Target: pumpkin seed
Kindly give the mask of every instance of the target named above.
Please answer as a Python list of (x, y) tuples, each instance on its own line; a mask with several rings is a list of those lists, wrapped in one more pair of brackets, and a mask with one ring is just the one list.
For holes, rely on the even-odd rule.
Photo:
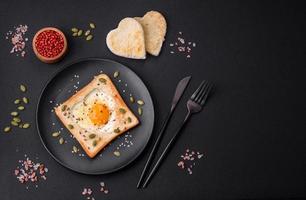
[(84, 35), (87, 36), (90, 34), (90, 30), (87, 30)]
[(19, 104), (20, 103), (20, 99), (16, 99), (14, 102), (14, 104)]
[(62, 144), (64, 143), (64, 139), (62, 137), (59, 139), (59, 143)]
[(10, 128), (12, 127), (8, 126), (4, 128), (4, 132), (6, 132), (6, 133), (10, 131), (12, 129)]
[(91, 40), (93, 37), (93, 35), (88, 35), (86, 38), (87, 41)]
[(128, 123), (131, 123), (132, 121), (131, 117), (128, 117), (127, 119)]
[(143, 100), (139, 100), (138, 99), (137, 104), (142, 105), (144, 105), (144, 101)]
[(14, 111), (15, 112), (11, 112), (11, 116), (18, 116), (18, 112)]
[(104, 78), (99, 78), (99, 80), (102, 84), (103, 82), (105, 85), (107, 80)]
[(138, 114), (141, 115), (142, 115), (142, 108), (140, 107), (138, 107)]
[(75, 128), (74, 127), (73, 125), (69, 124), (68, 123), (68, 128), (71, 129)]
[(22, 128), (23, 126), (22, 122), (21, 124), (18, 125), (19, 128)]
[(76, 32), (71, 35), (75, 37), (79, 34), (77, 32)]
[(17, 122), (18, 123), (22, 122), (20, 121), (22, 120), (18, 117), (13, 117), (13, 121)]
[(76, 146), (73, 146), (73, 152), (75, 152), (75, 154), (78, 150)]
[(89, 137), (91, 139), (95, 138), (96, 136), (96, 134), (90, 134)]
[(78, 32), (78, 29), (74, 27), (74, 28), (71, 29), (71, 30), (73, 33)]
[(113, 74), (114, 78), (117, 78), (119, 75), (119, 71), (114, 72), (114, 76)]
[(114, 151), (114, 155), (118, 157), (120, 156), (120, 152), (118, 151)]
[(93, 23), (91, 23), (89, 24), (90, 28), (94, 29), (95, 28), (95, 24)]
[(79, 30), (77, 33), (77, 36), (81, 36), (83, 34), (83, 30)]
[(11, 121), (11, 125), (16, 126), (18, 126), (18, 123), (15, 121)]
[(68, 105), (63, 105), (62, 104), (61, 109), (63, 112), (66, 110), (67, 106)]
[(96, 146), (97, 145), (97, 141), (95, 139), (92, 143), (93, 146)]
[(130, 102), (133, 103), (136, 101), (134, 99), (131, 95), (130, 100)]
[(24, 110), (26, 108), (23, 106), (18, 106), (17, 109), (20, 110)]
[(29, 98), (23, 97), (23, 102), (26, 104), (28, 104), (29, 100), (27, 99)]
[(53, 133), (52, 134), (53, 137), (57, 137), (61, 134), (59, 132), (55, 132)]
[(20, 90), (23, 92), (27, 92), (25, 91), (27, 90), (25, 85), (21, 84), (20, 86)]
[(115, 129), (114, 130), (115, 133), (120, 133), (120, 131), (119, 127)]
[(23, 124), (22, 128), (26, 129), (30, 127), (30, 124), (28, 123), (24, 123), (26, 124)]
[(123, 114), (127, 113), (125, 112), (127, 111), (123, 108), (119, 108), (119, 112)]

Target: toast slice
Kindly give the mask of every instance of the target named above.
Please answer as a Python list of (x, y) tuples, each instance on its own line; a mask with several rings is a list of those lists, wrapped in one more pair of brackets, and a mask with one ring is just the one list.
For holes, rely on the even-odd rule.
[(105, 74), (101, 74), (95, 77), (92, 81), (60, 105), (55, 108), (55, 113), (63, 124), (78, 141), (88, 156), (91, 158), (95, 157), (104, 147), (117, 137), (132, 128), (139, 124), (139, 121), (125, 103), (109, 77)]

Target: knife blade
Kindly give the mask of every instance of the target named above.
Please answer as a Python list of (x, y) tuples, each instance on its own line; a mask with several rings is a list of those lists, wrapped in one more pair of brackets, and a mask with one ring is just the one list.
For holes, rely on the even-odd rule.
[(176, 106), (183, 94), (191, 78), (191, 76), (188, 76), (179, 81), (179, 82), (177, 85), (174, 96), (173, 97), (171, 105), (171, 108), (167, 115), (167, 116), (160, 130), (157, 138), (150, 153), (142, 172), (139, 180), (137, 184), (137, 188), (139, 188), (142, 181), (146, 172), (148, 169), (150, 164), (154, 157), (154, 153), (155, 153), (158, 147), (165, 130), (170, 119)]

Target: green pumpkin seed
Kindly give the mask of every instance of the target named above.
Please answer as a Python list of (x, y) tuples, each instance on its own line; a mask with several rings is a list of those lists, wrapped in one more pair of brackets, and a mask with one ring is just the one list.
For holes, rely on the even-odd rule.
[(61, 109), (63, 112), (66, 110), (67, 106), (68, 105), (63, 105), (62, 104)]
[(77, 36), (81, 36), (83, 34), (83, 30), (79, 30), (77, 33)]
[(73, 33), (78, 32), (78, 29), (74, 27), (74, 28), (71, 29), (71, 30)]
[(114, 130), (115, 133), (120, 133), (120, 131), (119, 127), (115, 129)]
[(18, 112), (14, 111), (15, 112), (11, 112), (11, 116), (18, 116)]
[(127, 111), (123, 108), (119, 108), (119, 112), (123, 114), (127, 113), (125, 112)]
[(24, 123), (26, 124), (23, 124), (22, 128), (26, 129), (30, 127), (30, 124), (28, 123)]
[(99, 78), (99, 81), (104, 84), (106, 84), (107, 80), (104, 78)]
[(55, 132), (53, 133), (52, 134), (53, 137), (57, 137), (61, 134), (59, 132)]
[(20, 110), (24, 110), (26, 108), (23, 106), (18, 106), (17, 109)]
[(131, 95), (130, 100), (130, 102), (133, 103), (136, 101), (134, 99)]
[(142, 115), (142, 108), (140, 106), (138, 109), (138, 114), (141, 115)]
[(14, 104), (19, 104), (20, 103), (20, 99), (16, 99), (14, 102)]
[(23, 124), (19, 124), (18, 127), (21, 128), (23, 127)]
[(71, 35), (75, 37), (79, 34), (77, 32), (76, 32)]
[(11, 125), (16, 126), (18, 126), (18, 123), (15, 121), (11, 121)]
[(143, 100), (139, 100), (138, 99), (137, 104), (142, 105), (144, 105), (144, 101)]
[(89, 24), (90, 28), (94, 29), (95, 28), (95, 24), (93, 23), (91, 23)]
[(114, 72), (114, 76), (113, 74), (114, 78), (117, 78), (119, 75), (119, 71)]
[(59, 144), (63, 144), (64, 143), (64, 139), (61, 137), (59, 140)]
[(114, 155), (118, 157), (120, 156), (120, 152), (118, 151), (114, 151)]
[(93, 35), (88, 35), (86, 38), (87, 41), (91, 40), (93, 37)]
[(23, 97), (23, 102), (26, 104), (28, 104), (29, 100), (27, 99), (29, 98)]
[(27, 92), (25, 91), (27, 90), (25, 85), (21, 84), (20, 86), (20, 90), (23, 92)]
[(90, 30), (87, 30), (84, 35), (87, 36), (90, 34)]
[(131, 123), (132, 121), (131, 117), (128, 117), (127, 119), (128, 123)]
[(95, 139), (92, 143), (93, 146), (96, 146), (97, 145), (97, 141)]
[(4, 128), (4, 132), (6, 132), (6, 133), (10, 131), (12, 129), (10, 128), (12, 127), (8, 126)]
[(68, 128), (71, 129), (75, 128), (74, 127), (73, 125), (69, 124), (68, 123)]
[(18, 117), (13, 117), (13, 121), (17, 122), (18, 123), (22, 122), (20, 121), (22, 120)]
[(96, 134), (90, 134), (89, 137), (91, 139), (95, 138), (96, 136)]
[(78, 150), (76, 146), (73, 146), (73, 151), (75, 154)]

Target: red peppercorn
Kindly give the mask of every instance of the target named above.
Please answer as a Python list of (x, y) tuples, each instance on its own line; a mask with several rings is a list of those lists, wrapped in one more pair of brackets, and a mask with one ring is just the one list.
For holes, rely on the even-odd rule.
[(64, 38), (57, 32), (53, 30), (45, 30), (38, 35), (35, 42), (35, 46), (39, 54), (45, 57), (50, 58), (56, 57), (58, 55), (63, 51), (64, 47)]

